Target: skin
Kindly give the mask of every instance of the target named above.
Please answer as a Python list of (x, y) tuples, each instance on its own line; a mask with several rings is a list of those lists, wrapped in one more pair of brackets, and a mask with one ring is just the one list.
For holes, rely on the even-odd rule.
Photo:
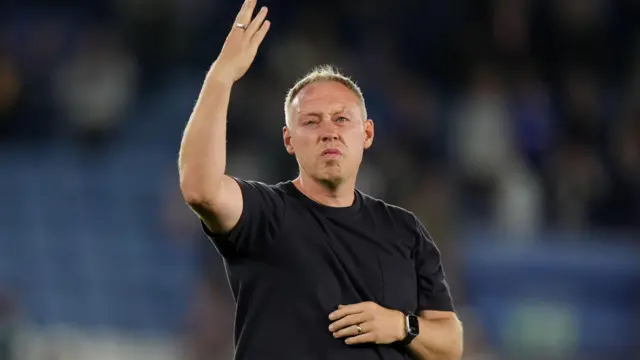
[[(267, 9), (263, 7), (255, 16), (256, 0), (246, 0), (240, 10), (218, 57), (207, 74), (199, 96), (183, 135), (179, 158), (180, 187), (185, 201), (213, 233), (223, 233), (232, 229), (238, 222), (243, 210), (243, 198), (238, 183), (226, 174), (226, 127), (228, 107), (232, 86), (246, 73), (270, 27), (270, 22), (266, 19)], [(301, 173), (294, 181), (295, 186), (308, 197), (328, 206), (345, 207), (353, 203), (357, 173), (363, 157), (363, 152), (372, 145), (374, 136), (373, 120), (365, 119), (362, 103), (357, 95), (340, 83), (329, 81), (320, 81), (307, 86), (298, 93), (288, 110), (289, 123), (283, 130), (283, 141), (287, 152), (296, 157)], [(344, 305), (328, 315), (330, 324), (327, 330), (349, 345), (363, 343), (388, 344), (405, 338), (404, 314), (371, 302)], [(409, 349), (416, 359), (441, 360), (458, 360), (462, 353), (462, 327), (454, 313), (428, 310), (420, 313), (420, 335), (410, 344)], [(332, 155), (322, 154), (329, 149), (340, 151)], [(363, 330), (358, 336), (357, 326)], [(246, 25), (246, 29), (235, 25)]]
[[(321, 81), (309, 85), (302, 89), (293, 100), (289, 109), (289, 124), (283, 128), (283, 142), (288, 153), (295, 156), (300, 168), (300, 175), (293, 183), (306, 195), (323, 204), (340, 207), (351, 205), (354, 199), (355, 183), (358, 169), (362, 161), (364, 151), (372, 145), (374, 136), (374, 125), (372, 120), (363, 118), (364, 111), (359, 97), (347, 87), (339, 82)], [(328, 149), (335, 149), (339, 154), (326, 155), (322, 152)]]

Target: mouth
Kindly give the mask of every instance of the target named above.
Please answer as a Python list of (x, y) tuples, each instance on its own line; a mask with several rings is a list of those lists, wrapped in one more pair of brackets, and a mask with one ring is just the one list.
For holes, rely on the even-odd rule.
[(339, 149), (324, 149), (326, 150), (322, 151), (321, 156), (326, 157), (337, 157), (343, 154), (342, 153)]

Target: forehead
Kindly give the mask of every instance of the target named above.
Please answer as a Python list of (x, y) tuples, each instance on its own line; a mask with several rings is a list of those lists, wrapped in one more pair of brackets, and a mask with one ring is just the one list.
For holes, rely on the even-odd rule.
[(346, 110), (360, 106), (360, 98), (348, 87), (341, 83), (333, 81), (321, 81), (310, 84), (303, 88), (297, 95), (292, 102), (292, 106), (294, 113), (334, 111), (339, 108), (343, 108)]

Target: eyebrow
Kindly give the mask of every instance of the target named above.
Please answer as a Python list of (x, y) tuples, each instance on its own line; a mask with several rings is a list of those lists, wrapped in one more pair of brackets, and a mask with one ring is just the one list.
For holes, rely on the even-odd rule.
[[(313, 116), (322, 117), (322, 114), (318, 112), (302, 112), (302, 115)], [(345, 109), (347, 108), (343, 107), (338, 110), (331, 113), (329, 114), (332, 115), (332, 116), (338, 114), (343, 113), (347, 110)]]

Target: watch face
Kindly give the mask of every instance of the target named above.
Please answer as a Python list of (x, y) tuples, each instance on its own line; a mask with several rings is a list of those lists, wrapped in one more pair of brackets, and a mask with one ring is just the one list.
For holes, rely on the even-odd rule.
[(413, 315), (411, 315), (407, 317), (407, 319), (408, 331), (413, 334), (418, 334), (419, 332), (419, 322), (417, 316)]

